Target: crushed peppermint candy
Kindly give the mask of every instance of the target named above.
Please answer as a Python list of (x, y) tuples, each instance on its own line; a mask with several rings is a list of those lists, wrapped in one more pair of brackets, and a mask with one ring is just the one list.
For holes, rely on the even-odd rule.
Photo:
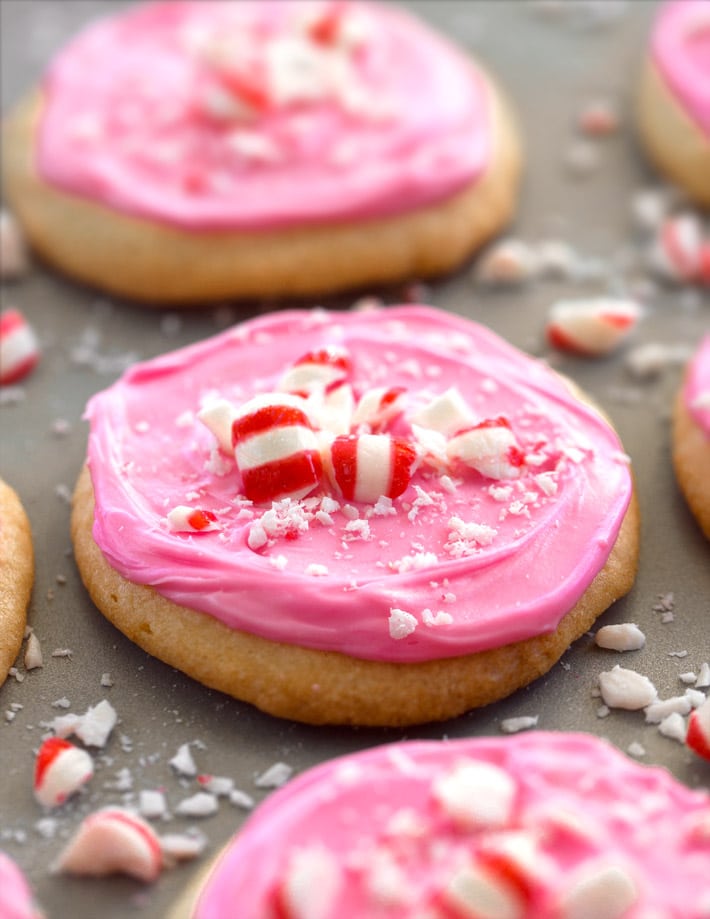
[(175, 755), (169, 760), (169, 764), (178, 774), (190, 777), (197, 776), (198, 770), (191, 752), (189, 742), (181, 745)]
[(657, 691), (654, 685), (647, 677), (636, 672), (616, 665), (611, 671), (606, 671), (599, 674), (599, 684), (604, 703), (611, 708), (621, 708), (629, 710), (636, 710), (644, 708), (657, 700)]
[(255, 778), (254, 783), (259, 788), (278, 788), (285, 784), (291, 778), (294, 768), (283, 762), (276, 762), (265, 771)]
[(624, 651), (637, 650), (643, 647), (645, 643), (645, 636), (635, 623), (625, 623), (605, 626), (596, 631), (595, 642), (601, 648), (618, 651)]
[(519, 716), (503, 719), (500, 724), (501, 731), (506, 734), (511, 734), (530, 729), (537, 726), (539, 719), (539, 714), (532, 716)]
[(390, 637), (398, 641), (405, 638), (414, 632), (418, 625), (418, 621), (416, 617), (409, 612), (398, 608), (390, 608), (388, 623)]
[(207, 792), (200, 791), (191, 796), (180, 801), (175, 808), (175, 812), (178, 816), (193, 817), (207, 817), (216, 813), (219, 808), (218, 800), (215, 796)]

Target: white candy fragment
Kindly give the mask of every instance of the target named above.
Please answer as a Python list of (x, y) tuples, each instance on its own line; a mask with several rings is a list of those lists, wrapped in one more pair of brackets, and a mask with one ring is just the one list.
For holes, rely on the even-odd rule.
[(434, 798), (448, 816), (458, 825), (466, 829), (503, 827), (508, 823), (512, 815), (516, 791), (516, 786), (512, 778), (497, 766), (484, 762), (463, 760), (450, 771), (439, 777), (433, 785)]
[(648, 188), (637, 192), (632, 199), (632, 216), (638, 229), (647, 233), (656, 231), (668, 213), (672, 203), (666, 189), (658, 188)]
[(710, 760), (710, 699), (709, 699), (692, 712), (688, 721), (687, 733), (685, 739), (687, 746), (697, 754), (707, 760)]
[(0, 314), (0, 385), (17, 383), (33, 370), (39, 360), (40, 350), (38, 341), (33, 329), (19, 310), (13, 309), (7, 309)]
[(687, 728), (683, 716), (677, 712), (673, 712), (662, 719), (658, 727), (659, 733), (682, 744), (686, 741)]
[(546, 331), (548, 342), (558, 349), (586, 356), (600, 356), (612, 352), (627, 338), (638, 322), (642, 314), (641, 306), (629, 300), (599, 298), (588, 300), (565, 300), (556, 302), (549, 310)]
[(415, 616), (408, 612), (397, 608), (391, 608), (388, 621), (390, 637), (396, 640), (401, 640), (414, 632), (418, 625), (418, 621)]
[(169, 765), (179, 774), (189, 777), (193, 777), (197, 775), (197, 767), (192, 756), (189, 744), (185, 743), (180, 746), (176, 754), (169, 761)]
[(226, 454), (232, 455), (232, 424), (237, 414), (236, 408), (226, 400), (220, 400), (201, 409), (197, 416), (198, 420), (202, 422), (215, 437), (220, 448)]
[(53, 720), (51, 727), (59, 737), (66, 737), (74, 734), (87, 746), (103, 747), (117, 721), (117, 713), (111, 704), (107, 700), (103, 700), (95, 706), (90, 708), (82, 715), (70, 714), (58, 717)]
[(34, 794), (37, 801), (45, 807), (56, 807), (62, 804), (92, 778), (94, 771), (92, 757), (85, 751), (80, 749), (63, 739), (52, 737), (43, 742), (37, 754), (34, 779)]
[(595, 642), (599, 647), (620, 652), (624, 651), (637, 650), (643, 647), (645, 643), (645, 636), (635, 623), (624, 623), (622, 624), (610, 625), (600, 628), (595, 635)]
[(366, 391), (360, 398), (352, 418), (352, 427), (358, 431), (362, 426), (366, 427), (366, 432), (375, 433), (385, 429), (390, 421), (403, 411), (405, 389), (401, 387), (377, 387)]
[(344, 380), (349, 374), (351, 367), (351, 363), (347, 349), (330, 345), (329, 347), (308, 353), (302, 357), (290, 368), (283, 375), (278, 386), (279, 391), (306, 396), (315, 389), (324, 388), (337, 381)]
[(446, 450), (449, 461), (453, 463), (459, 462), (475, 470), (485, 477), (495, 479), (511, 479), (519, 477), (525, 462), (524, 452), (518, 447), (516, 438), (507, 419), (501, 416), (494, 419), (488, 419), (457, 434), (448, 442)]
[(411, 417), (412, 423), (424, 428), (449, 436), (473, 424), (473, 416), (467, 404), (456, 387), (451, 387), (442, 394), (433, 399)]
[(583, 871), (582, 875), (562, 897), (561, 919), (621, 919), (629, 908), (636, 902), (638, 894), (633, 880), (620, 866), (597, 866)]
[(231, 778), (208, 775), (198, 775), (197, 780), (204, 790), (218, 797), (229, 797), (234, 788), (234, 782)]
[(85, 818), (72, 839), (51, 868), (55, 872), (92, 876), (102, 876), (119, 873), (147, 882), (154, 881), (159, 875), (163, 865), (162, 851), (159, 839), (149, 824), (131, 812), (120, 808), (107, 808), (98, 811)]
[(706, 688), (710, 687), (710, 663), (706, 662), (702, 662), (698, 676), (695, 682), (695, 688)]
[(293, 772), (293, 768), (287, 764), (282, 762), (277, 762), (273, 764), (264, 772), (255, 779), (255, 785), (260, 788), (278, 788), (285, 784), (290, 778)]
[(537, 726), (539, 719), (539, 715), (533, 716), (520, 716), (503, 719), (500, 724), (501, 732), (508, 734), (515, 733), (533, 728)]
[(503, 877), (499, 877), (485, 867), (474, 863), (458, 870), (447, 884), (442, 893), (444, 902), (455, 911), (456, 916), (469, 917), (473, 919), (523, 919), (526, 915), (526, 904), (520, 892)]
[(168, 528), (173, 532), (186, 533), (210, 532), (219, 529), (216, 516), (212, 511), (180, 505), (172, 509), (167, 515)]
[(325, 848), (313, 847), (295, 850), (291, 855), (279, 893), (280, 904), (288, 919), (325, 919), (332, 915), (332, 910), (342, 882), (342, 871), (334, 855)]
[(523, 284), (533, 279), (538, 272), (539, 262), (535, 251), (526, 243), (521, 240), (512, 238), (502, 240), (494, 244), (483, 254), (474, 271), (474, 280), (490, 286), (509, 286)]
[(665, 279), (678, 283), (687, 283), (701, 280), (705, 267), (703, 263), (703, 233), (701, 219), (694, 213), (686, 212), (671, 217), (663, 221), (659, 228), (650, 250), (649, 259), (651, 267)]
[(660, 700), (652, 703), (645, 708), (645, 718), (646, 722), (656, 724), (660, 723), (670, 715), (676, 713), (682, 716), (686, 715), (690, 712), (692, 705), (687, 695), (673, 697), (665, 700)]
[(0, 279), (5, 280), (16, 280), (26, 274), (29, 266), (26, 242), (20, 226), (14, 216), (3, 207), (0, 211)]
[(194, 859), (203, 853), (207, 845), (207, 838), (202, 834), (193, 833), (187, 834), (172, 833), (159, 836), (164, 863), (169, 867), (175, 863)]
[(213, 795), (206, 792), (197, 792), (197, 793), (180, 801), (175, 809), (175, 813), (180, 816), (193, 817), (206, 817), (211, 816), (217, 812), (219, 807), (217, 798)]
[(599, 681), (602, 697), (605, 704), (611, 708), (620, 708), (630, 710), (638, 710), (646, 707), (657, 699), (657, 692), (655, 687), (649, 679), (635, 671), (623, 668), (617, 665), (610, 671), (606, 671), (599, 674)]
[(350, 384), (344, 381), (339, 380), (322, 390), (315, 390), (308, 395), (307, 406), (308, 414), (321, 430), (335, 436), (348, 433), (351, 427), (353, 413), (355, 409), (355, 398)]
[(155, 790), (141, 790), (139, 794), (138, 807), (141, 816), (148, 819), (154, 819), (162, 817), (167, 813), (167, 807), (165, 797), (162, 792)]
[(40, 643), (34, 632), (31, 632), (28, 639), (24, 657), (24, 665), (26, 670), (30, 670), (43, 667), (43, 658)]

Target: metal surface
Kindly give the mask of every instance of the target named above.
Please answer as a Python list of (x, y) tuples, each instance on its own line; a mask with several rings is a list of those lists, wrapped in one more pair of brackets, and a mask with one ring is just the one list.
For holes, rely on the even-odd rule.
[[(0, 843), (25, 869), (49, 917), (120, 917), (139, 909), (144, 917), (161, 917), (199, 866), (176, 868), (148, 889), (128, 880), (85, 881), (51, 876), (47, 868), (83, 814), (146, 788), (164, 787), (171, 808), (198, 787), (175, 777), (167, 763), (182, 743), (200, 741), (192, 750), (200, 771), (229, 777), (258, 800), (268, 793), (254, 786), (254, 777), (277, 760), (299, 771), (327, 758), (403, 737), (402, 731), (312, 728), (274, 719), (201, 686), (146, 655), (108, 624), (89, 601), (74, 566), (68, 532), (69, 510), (64, 494), (72, 488), (84, 457), (87, 430), (81, 416), (88, 396), (109, 384), (131, 358), (146, 358), (205, 337), (262, 309), (252, 304), (172, 314), (121, 303), (78, 287), (36, 263), (27, 279), (2, 287), (2, 306), (19, 305), (39, 333), (43, 348), (42, 364), (25, 382), (23, 402), (0, 406), (0, 469), (21, 495), (32, 523), (37, 557), (36, 583), (29, 617), (44, 650), (44, 668), (28, 673), (21, 684), (10, 678), (0, 690)], [(635, 244), (630, 218), (631, 193), (655, 180), (637, 147), (631, 126), (633, 89), (654, 4), (604, 4), (610, 21), (593, 26), (584, 19), (592, 6), (581, 1), (547, 19), (533, 3), (430, 1), (409, 5), (474, 52), (496, 73), (518, 111), (527, 153), (526, 179), (514, 234), (528, 240), (561, 236), (606, 265), (601, 278), (577, 283), (543, 282), (515, 291), (483, 291), (472, 283), (468, 269), (428, 288), (427, 301), (484, 322), (522, 348), (542, 355), (542, 326), (549, 304), (563, 295), (628, 290), (647, 276), (627, 266)], [(405, 736), (433, 738), (496, 734), (503, 717), (535, 713), (543, 729), (585, 730), (608, 738), (624, 750), (634, 740), (646, 747), (645, 762), (662, 764), (691, 786), (710, 787), (710, 767), (644, 722), (643, 713), (613, 712), (602, 720), (593, 693), (599, 672), (619, 663), (649, 675), (663, 698), (684, 691), (677, 675), (710, 659), (710, 550), (679, 494), (670, 465), (668, 413), (681, 370), (674, 366), (649, 383), (629, 379), (623, 354), (602, 360), (555, 358), (555, 365), (582, 385), (611, 415), (634, 462), (643, 519), (640, 572), (632, 593), (605, 614), (601, 623), (636, 621), (647, 635), (646, 648), (623, 655), (598, 650), (588, 636), (580, 640), (547, 676), (503, 702), (448, 723), (409, 730)], [(36, 827), (43, 814), (32, 797), (33, 752), (44, 732), (42, 723), (65, 711), (51, 704), (65, 697), (75, 713), (108, 697), (121, 720), (97, 762), (97, 773), (87, 792), (55, 815), (56, 825)], [(33, 85), (51, 53), (85, 21), (121, 5), (107, 1), (2, 0), (2, 111)], [(658, 287), (635, 341), (693, 345), (710, 325), (710, 303), (696, 290)], [(595, 96), (610, 97), (620, 105), (624, 126), (618, 135), (594, 143), (600, 166), (585, 178), (573, 178), (563, 162), (578, 137), (574, 122), (582, 104)], [(208, 859), (244, 820), (244, 812), (224, 800), (217, 815), (199, 823), (209, 839)], [(666, 623), (653, 607), (669, 591), (675, 595), (674, 621)], [(110, 788), (122, 768), (129, 768), (133, 789)], [(177, 817), (159, 828), (175, 832), (191, 823)], [(3, 718), (14, 702), (22, 705), (11, 724)], [(64, 437), (54, 430), (58, 418), (70, 423)], [(51, 657), (52, 650), (69, 648), (72, 657)], [(110, 689), (99, 684), (107, 671), (115, 683)], [(669, 656), (687, 649), (687, 658)]]

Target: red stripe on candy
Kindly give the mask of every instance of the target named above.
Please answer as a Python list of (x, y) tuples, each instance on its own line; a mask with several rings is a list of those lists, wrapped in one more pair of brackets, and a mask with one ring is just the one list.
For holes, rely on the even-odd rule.
[(391, 449), (391, 462), (392, 474), (387, 496), (392, 499), (401, 495), (408, 487), (411, 477), (411, 468), (416, 458), (416, 451), (406, 441), (399, 439), (393, 439)]
[(55, 737), (51, 737), (43, 742), (38, 752), (36, 760), (34, 780), (35, 787), (41, 784), (47, 770), (61, 752), (67, 749), (71, 749), (73, 745), (65, 739)]
[(314, 488), (320, 480), (322, 472), (322, 461), (319, 453), (314, 450), (309, 450), (246, 470), (242, 471), (242, 481), (244, 492), (247, 498), (257, 503), (266, 503), (308, 487)]
[(263, 407), (245, 416), (236, 419), (232, 426), (232, 446), (254, 435), (276, 428), (291, 426), (303, 426), (310, 429), (311, 425), (306, 414), (301, 410), (290, 405), (276, 404)]
[(358, 438), (354, 435), (343, 435), (335, 438), (331, 446), (331, 454), (334, 476), (339, 489), (344, 498), (348, 500), (354, 500), (357, 474), (357, 456)]

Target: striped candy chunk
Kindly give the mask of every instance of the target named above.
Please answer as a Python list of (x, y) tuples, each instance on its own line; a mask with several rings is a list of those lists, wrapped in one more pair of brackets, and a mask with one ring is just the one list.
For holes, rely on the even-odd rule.
[(220, 448), (226, 453), (231, 455), (233, 447), (232, 440), (232, 425), (237, 413), (233, 404), (223, 399), (206, 406), (198, 412), (197, 417), (215, 437)]
[(91, 814), (85, 818), (53, 867), (53, 871), (88, 876), (102, 876), (120, 873), (148, 882), (156, 880), (163, 866), (162, 851), (159, 838), (148, 823), (129, 811), (116, 807), (109, 807)]
[(314, 390), (347, 378), (351, 369), (351, 360), (346, 349), (336, 346), (327, 347), (307, 353), (297, 360), (294, 365), (285, 372), (280, 381), (278, 387), (279, 391), (307, 396)]
[(652, 267), (665, 278), (678, 283), (691, 282), (698, 279), (701, 267), (701, 254), (703, 243), (701, 222), (697, 215), (690, 213), (684, 213), (669, 218), (662, 223), (652, 245), (650, 257)]
[(382, 495), (394, 499), (403, 493), (409, 484), (416, 455), (414, 448), (404, 440), (381, 434), (341, 435), (333, 440), (327, 452), (327, 470), (333, 486), (345, 499), (374, 504)]
[(519, 447), (509, 422), (504, 416), (491, 419), (487, 419), (474, 426), (457, 433), (447, 444), (447, 456), (450, 462), (455, 463), (459, 462), (477, 471), (485, 477), (495, 479), (513, 479), (519, 477), (525, 462), (525, 455)]
[(608, 354), (620, 345), (632, 333), (642, 314), (641, 308), (636, 302), (620, 299), (601, 299), (567, 301), (560, 301), (553, 305), (549, 312), (546, 330), (548, 341), (558, 349), (586, 356), (598, 356)]
[(216, 516), (212, 511), (186, 506), (177, 506), (170, 511), (167, 516), (168, 526), (172, 532), (207, 532), (219, 529)]
[(524, 919), (528, 915), (526, 898), (523, 890), (515, 883), (515, 879), (486, 865), (474, 862), (458, 869), (448, 882), (441, 894), (441, 900), (447, 915), (454, 919)]
[(21, 312), (15, 309), (9, 309), (0, 315), (0, 385), (16, 383), (29, 373), (36, 365), (40, 356), (39, 346), (35, 333)]
[(281, 394), (266, 394), (252, 399), (241, 408), (232, 424), (232, 439), (237, 467), (241, 475), (244, 495), (256, 503), (266, 503), (288, 497), (296, 500), (306, 496), (319, 484), (322, 474), (322, 463), (317, 439), (305, 410), (305, 402), (298, 397)]
[(405, 388), (398, 386), (394, 387), (378, 387), (366, 391), (359, 400), (352, 419), (352, 427), (356, 430), (365, 425), (370, 432), (375, 433), (382, 431), (390, 421), (402, 412), (403, 408)]
[(308, 397), (308, 412), (317, 427), (335, 436), (349, 432), (355, 405), (354, 396), (351, 385), (343, 380), (337, 380), (320, 390), (314, 390)]
[(691, 713), (688, 722), (688, 728), (685, 741), (687, 746), (697, 754), (702, 757), (710, 761), (710, 697), (698, 708)]
[(92, 758), (87, 752), (75, 746), (68, 741), (58, 737), (51, 737), (43, 742), (37, 754), (34, 777), (34, 794), (37, 801), (46, 807), (56, 807), (62, 804), (83, 785), (92, 778), (94, 771)]

